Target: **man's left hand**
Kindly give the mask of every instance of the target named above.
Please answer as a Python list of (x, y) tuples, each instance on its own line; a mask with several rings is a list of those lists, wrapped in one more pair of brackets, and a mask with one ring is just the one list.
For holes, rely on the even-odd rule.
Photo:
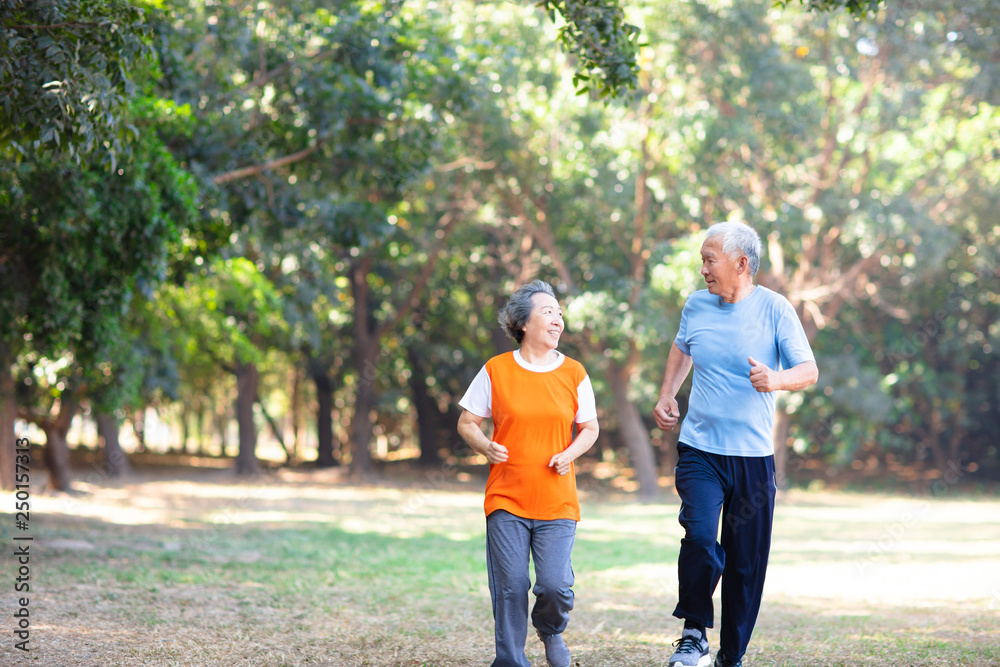
[(781, 389), (779, 381), (779, 372), (772, 369), (752, 357), (748, 357), (748, 360), (751, 365), (751, 369), (749, 373), (749, 377), (754, 388), (761, 393), (768, 393)]

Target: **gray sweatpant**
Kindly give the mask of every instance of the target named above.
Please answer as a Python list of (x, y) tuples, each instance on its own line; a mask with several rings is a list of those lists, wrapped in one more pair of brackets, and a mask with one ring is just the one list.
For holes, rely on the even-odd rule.
[(576, 522), (568, 519), (546, 520), (523, 519), (500, 509), (487, 516), (487, 566), (495, 626), (496, 657), (491, 667), (531, 667), (524, 650), (527, 634), (529, 575), (529, 552), (533, 559), (536, 579), (533, 592), (536, 598), (531, 614), (533, 626), (540, 632), (547, 635), (562, 633), (568, 623), (569, 611), (573, 608), (574, 594), (571, 588), (574, 578), (570, 557), (575, 538)]

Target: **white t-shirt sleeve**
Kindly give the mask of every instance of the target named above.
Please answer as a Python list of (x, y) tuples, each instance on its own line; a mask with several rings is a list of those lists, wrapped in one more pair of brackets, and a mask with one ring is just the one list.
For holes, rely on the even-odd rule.
[(596, 406), (596, 401), (591, 381), (588, 374), (580, 383), (577, 390), (578, 396), (578, 411), (575, 418), (576, 423), (581, 423), (596, 419), (597, 415)]
[(492, 417), (492, 391), (491, 380), (484, 365), (468, 388), (464, 396), (459, 402), (460, 407), (479, 417), (488, 418)]

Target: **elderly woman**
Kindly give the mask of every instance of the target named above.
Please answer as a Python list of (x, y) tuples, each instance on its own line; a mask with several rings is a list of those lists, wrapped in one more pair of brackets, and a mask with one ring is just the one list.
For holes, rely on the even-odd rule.
[[(520, 349), (491, 358), (480, 371), (459, 403), (463, 409), (457, 430), (470, 447), (487, 458), (490, 465), (484, 503), (487, 528), (487, 570), (495, 624), (496, 657), (491, 667), (531, 667), (525, 653), (528, 615), (529, 554), (533, 556), (536, 580), (533, 590), (536, 599), (530, 618), (544, 649), (550, 667), (568, 667), (571, 663), (570, 652), (561, 636), (574, 602), (571, 552), (580, 515), (573, 462), (594, 444), (599, 431), (592, 385), (582, 365), (556, 350), (564, 325), (562, 312), (550, 284), (537, 280), (516, 290), (498, 317), (503, 330), (520, 345)], [(492, 417), (495, 427), (492, 441), (482, 432), (482, 421)]]

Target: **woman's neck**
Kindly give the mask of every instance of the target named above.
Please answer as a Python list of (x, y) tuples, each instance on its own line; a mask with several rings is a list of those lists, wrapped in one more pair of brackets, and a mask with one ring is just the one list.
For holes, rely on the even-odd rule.
[(520, 355), (523, 360), (531, 365), (546, 366), (555, 362), (558, 358), (558, 352), (554, 349), (550, 348), (545, 345), (532, 345), (527, 341), (523, 341), (520, 350)]

